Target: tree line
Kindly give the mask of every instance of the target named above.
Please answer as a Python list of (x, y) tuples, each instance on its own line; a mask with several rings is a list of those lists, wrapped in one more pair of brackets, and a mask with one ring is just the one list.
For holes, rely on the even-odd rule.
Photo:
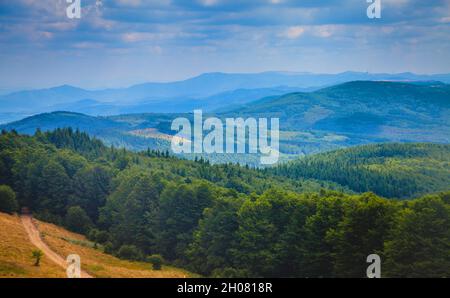
[(142, 260), (161, 255), (172, 264), (186, 268), (206, 276), (223, 277), (365, 277), (367, 265), (366, 258), (369, 254), (380, 254), (382, 261), (382, 276), (399, 277), (448, 277), (450, 273), (450, 193), (431, 194), (411, 201), (387, 200), (372, 193), (354, 194), (332, 183), (303, 179), (293, 180), (277, 177), (265, 172), (232, 165), (211, 165), (205, 160), (190, 161), (177, 159), (164, 152), (147, 151), (136, 153), (107, 146), (81, 132), (70, 129), (59, 129), (52, 132), (38, 132), (32, 137), (4, 131), (0, 137), (0, 188), (0, 211), (12, 212), (26, 206), (40, 219), (55, 223), (87, 236), (106, 252), (126, 259)]
[(450, 181), (450, 145), (444, 144), (429, 144), (423, 143), (413, 144), (390, 143), (384, 144), (366, 145), (328, 152), (309, 156), (265, 170), (268, 173), (296, 179), (304, 179), (311, 178), (335, 182), (348, 187), (357, 192), (371, 191), (381, 196), (392, 198), (407, 198), (417, 197), (432, 192), (449, 190)]

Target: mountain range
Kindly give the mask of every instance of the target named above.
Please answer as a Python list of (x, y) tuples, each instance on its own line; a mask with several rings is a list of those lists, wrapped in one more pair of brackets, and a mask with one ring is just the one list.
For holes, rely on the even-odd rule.
[(298, 92), (276, 97), (268, 97), (239, 107), (229, 111), (225, 115), (235, 115), (261, 117), (280, 117), (280, 125), (283, 130), (299, 131), (304, 130), (316, 130), (358, 136), (367, 136), (389, 140), (404, 141), (417, 141), (450, 142), (450, 85), (439, 83), (418, 83), (355, 81), (324, 88), (313, 92)]
[[(278, 117), (280, 121), (280, 149), (283, 160), (355, 145), (374, 143), (397, 142), (419, 142), (450, 143), (450, 85), (437, 82), (406, 83), (402, 82), (370, 81), (355, 81), (336, 85), (309, 92), (296, 92), (265, 97), (249, 103), (233, 104), (214, 113), (205, 114), (221, 118), (234, 117)], [(107, 116), (93, 116), (65, 111), (39, 114), (25, 119), (0, 126), (0, 128), (9, 130), (14, 129), (21, 133), (33, 134), (37, 128), (47, 131), (63, 127), (70, 127), (82, 130), (102, 140), (107, 144), (134, 150), (143, 150), (150, 149), (166, 150), (170, 148), (170, 136), (176, 132), (170, 130), (172, 119), (180, 116), (191, 118), (193, 113), (136, 113)], [(223, 155), (205, 156), (215, 162), (230, 162), (231, 158)], [(239, 158), (238, 162), (256, 165), (255, 158), (248, 155)]]
[(196, 77), (181, 81), (161, 83), (144, 83), (125, 88), (91, 90), (65, 85), (53, 88), (23, 91), (16, 92), (0, 96), (0, 123), (5, 123), (36, 114), (60, 110), (83, 113), (93, 116), (143, 112), (189, 112), (200, 107), (205, 111), (215, 111), (241, 104), (250, 102), (269, 96), (275, 96), (293, 92), (313, 91), (323, 87), (358, 80), (381, 81), (379, 80), (408, 82), (415, 81), (439, 81), (450, 84), (450, 74), (432, 75), (419, 75), (411, 73), (389, 74), (377, 74), (354, 72), (347, 72), (336, 74), (320, 74), (289, 72), (266, 72), (254, 74), (210, 73), (203, 74)]

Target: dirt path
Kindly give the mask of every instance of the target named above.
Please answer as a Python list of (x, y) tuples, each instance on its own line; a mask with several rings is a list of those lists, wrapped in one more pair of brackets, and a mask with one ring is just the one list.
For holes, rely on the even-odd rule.
[[(66, 260), (54, 251), (44, 243), (40, 236), (40, 232), (39, 231), (33, 222), (32, 217), (24, 214), (21, 218), (22, 223), (29, 237), (31, 242), (44, 253), (45, 257), (47, 257), (52, 261), (66, 270), (67, 266)], [(92, 278), (92, 276), (85, 271), (81, 270), (81, 278)]]

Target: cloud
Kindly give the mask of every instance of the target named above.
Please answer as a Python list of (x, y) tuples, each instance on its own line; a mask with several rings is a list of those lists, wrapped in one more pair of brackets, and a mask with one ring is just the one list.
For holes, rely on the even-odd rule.
[(140, 6), (142, 2), (140, 1), (142, 0), (116, 0), (119, 5), (124, 6), (131, 6), (136, 7)]
[[(97, 0), (82, 0), (82, 19), (73, 21), (66, 17), (67, 0), (26, 0), (0, 1), (0, 63), (3, 69), (14, 69), (25, 72), (25, 67), (38, 69), (38, 63), (33, 60), (47, 61), (50, 65), (64, 65), (60, 71), (79, 67), (83, 58), (87, 68), (115, 67), (132, 77), (127, 71), (127, 65), (150, 65), (147, 75), (143, 74), (141, 80), (164, 75), (178, 77), (209, 70), (264, 70), (303, 67), (311, 68), (290, 70), (313, 70), (324, 61), (330, 61), (327, 65), (332, 69), (346, 70), (354, 64), (364, 70), (384, 67), (388, 70), (396, 64), (400, 68), (432, 69), (441, 70), (450, 66), (449, 0), (382, 0), (382, 20), (371, 20), (366, 17), (367, 2), (363, 0), (194, 0), (103, 0), (101, 6), (96, 6)], [(371, 59), (362, 59), (363, 55), (376, 56), (383, 52), (397, 58), (393, 63), (382, 62)], [(59, 80), (63, 75), (57, 72), (53, 73), (37, 74), (51, 81)], [(0, 83), (12, 80), (6, 71), (0, 69)], [(427, 51), (435, 53), (430, 66), (424, 67)], [(415, 54), (418, 61), (410, 60), (401, 65), (405, 58), (401, 53)], [(362, 58), (349, 62), (346, 56)], [(111, 72), (105, 71), (102, 78), (106, 79)], [(305, 56), (304, 61), (299, 58), (300, 52)], [(157, 67), (164, 68), (164, 72), (158, 71)], [(297, 65), (291, 61), (303, 61)], [(15, 76), (23, 78), (23, 72)]]
[(199, 1), (202, 5), (207, 6), (213, 6), (218, 4), (219, 2), (219, 0), (201, 0)]
[(337, 27), (335, 26), (329, 25), (326, 25), (322, 26), (317, 26), (315, 32), (316, 35), (323, 38), (328, 38), (332, 36), (335, 31), (337, 31)]
[(300, 37), (305, 31), (305, 29), (303, 27), (299, 26), (292, 26), (294, 27), (289, 27), (284, 33), (283, 35), (288, 38), (291, 39), (296, 39)]

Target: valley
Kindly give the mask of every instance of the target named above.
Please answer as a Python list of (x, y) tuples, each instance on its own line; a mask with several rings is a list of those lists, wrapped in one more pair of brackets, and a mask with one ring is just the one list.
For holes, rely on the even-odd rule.
[[(449, 85), (434, 82), (420, 83), (354, 81), (306, 93), (291, 93), (279, 96), (272, 96), (239, 105), (233, 104), (230, 109), (215, 113), (205, 113), (205, 117), (217, 117), (223, 121), (227, 118), (248, 117), (278, 117), (280, 121), (280, 163), (302, 156), (363, 144), (397, 142), (417, 142), (450, 143), (450, 90)], [(145, 113), (95, 117), (71, 112), (52, 112), (38, 115), (0, 126), (0, 128), (8, 130), (14, 129), (21, 133), (33, 134), (38, 128), (44, 131), (65, 127), (70, 127), (84, 131), (98, 138), (110, 146), (121, 147), (136, 151), (142, 151), (147, 149), (165, 151), (170, 149), (170, 139), (177, 132), (170, 129), (174, 118), (183, 117), (193, 121), (193, 113)], [(229, 155), (205, 154), (184, 154), (185, 158), (205, 158), (214, 163), (229, 162)], [(258, 155), (242, 154), (235, 162), (256, 167), (261, 166)]]
[[(16, 294), (29, 289), (33, 295), (100, 291), (122, 289), (129, 296), (141, 292), (154, 296), (243, 294), (287, 296), (304, 290), (303, 284), (312, 283), (312, 293), (321, 294), (328, 289), (335, 296), (339, 288), (317, 285), (314, 278), (326, 283), (328, 279), (450, 278), (450, 0), (428, 1), (392, 0), (263, 0), (228, 1), (222, 0), (57, 0), (0, 1), (0, 280)], [(74, 278), (90, 279), (26, 283), (27, 278)], [(346, 296), (351, 287), (339, 281)], [(49, 289), (40, 289), (40, 284), (49, 284)], [(382, 297), (388, 291), (378, 286)], [(369, 290), (376, 292), (376, 281)]]
[[(270, 96), (247, 102), (232, 102), (226, 107), (203, 113), (203, 117), (216, 117), (223, 123), (229, 118), (280, 118), (279, 163), (271, 166), (261, 166), (259, 154), (194, 153), (172, 154), (170, 145), (174, 137), (187, 141), (171, 129), (173, 120), (181, 117), (192, 123), (195, 116), (192, 112), (140, 113), (95, 116), (69, 111), (42, 113), (0, 126), (0, 185), (10, 198), (16, 197), (16, 204), (5, 205), (11, 212), (17, 207), (29, 206), (35, 217), (40, 236), (50, 250), (61, 257), (75, 252), (80, 255), (85, 276), (102, 277), (363, 277), (365, 273), (367, 255), (377, 252), (383, 255), (383, 275), (389, 277), (448, 276), (448, 255), (445, 244), (449, 243), (450, 127), (450, 85), (434, 82), (352, 81), (324, 88)], [(5, 215), (11, 228), (19, 232), (0, 249), (0, 274), (13, 277), (28, 276), (62, 277), (61, 268), (44, 257), (41, 269), (30, 266), (28, 256), (33, 247), (17, 217)], [(152, 270), (149, 260), (164, 261), (163, 270)], [(418, 235), (425, 240), (416, 248)]]

